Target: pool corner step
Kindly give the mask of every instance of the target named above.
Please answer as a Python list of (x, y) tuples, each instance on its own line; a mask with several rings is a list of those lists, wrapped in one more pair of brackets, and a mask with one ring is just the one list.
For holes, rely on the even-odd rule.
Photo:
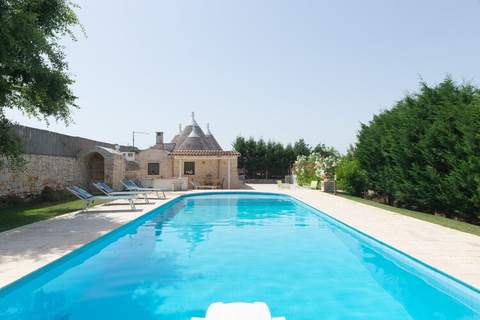
[(272, 317), (269, 308), (264, 302), (246, 303), (242, 302), (228, 303), (217, 302), (210, 305), (207, 310), (205, 318), (192, 317), (191, 320), (287, 320), (283, 317)]

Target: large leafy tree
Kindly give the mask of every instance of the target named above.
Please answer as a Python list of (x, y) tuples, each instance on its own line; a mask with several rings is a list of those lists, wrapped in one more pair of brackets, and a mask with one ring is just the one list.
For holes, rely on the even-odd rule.
[(68, 36), (75, 40), (72, 29), (79, 24), (72, 2), (65, 0), (0, 0), (0, 166), (19, 164), (21, 160), (21, 143), (12, 130), (13, 124), (5, 116), (5, 109), (17, 109), (30, 116), (46, 120), (50, 117), (68, 123), (71, 119), (71, 109), (77, 106), (75, 102), (76, 98), (71, 90), (72, 79), (68, 72), (68, 68), (60, 41), (63, 37)]
[(472, 222), (477, 222), (480, 209), (480, 90), (469, 84), (457, 84), (448, 78), (437, 86), (432, 86), (422, 83), (419, 93), (405, 97), (390, 110), (377, 115), (369, 124), (363, 125), (359, 135), (354, 156), (362, 170), (366, 173), (368, 187), (390, 203), (409, 208), (456, 217)]

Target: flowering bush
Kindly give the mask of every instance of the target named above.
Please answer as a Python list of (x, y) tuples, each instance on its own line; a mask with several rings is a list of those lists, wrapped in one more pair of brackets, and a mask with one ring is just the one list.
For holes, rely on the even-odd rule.
[(314, 155), (315, 175), (316, 177), (320, 178), (321, 181), (330, 179), (334, 177), (336, 164), (337, 160), (336, 157), (332, 156), (327, 156), (323, 157), (317, 154), (311, 154)]
[(294, 164), (294, 173), (296, 174), (298, 183), (301, 185), (304, 185), (310, 183), (314, 178), (315, 174), (315, 170), (313, 164), (310, 160), (309, 162), (309, 156), (299, 155), (301, 156), (298, 156), (296, 161)]
[(297, 180), (300, 185), (305, 185), (310, 184), (313, 180), (322, 181), (327, 180), (333, 177), (337, 160), (337, 157), (333, 155), (322, 156), (321, 154), (317, 153), (312, 153), (308, 156), (298, 156), (296, 161), (294, 164), (294, 171), (297, 176)]

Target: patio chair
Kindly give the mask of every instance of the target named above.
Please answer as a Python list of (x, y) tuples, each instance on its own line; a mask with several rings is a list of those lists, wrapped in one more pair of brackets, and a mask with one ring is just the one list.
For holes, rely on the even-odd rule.
[(148, 197), (148, 193), (144, 191), (114, 191), (107, 183), (103, 182), (94, 182), (93, 185), (95, 187), (103, 193), (107, 195), (107, 196), (124, 195), (143, 195), (143, 197), (146, 203), (149, 203)]
[(217, 188), (217, 186), (213, 184), (209, 184), (203, 183), (205, 184), (199, 184), (195, 182), (192, 179), (192, 182), (191, 182), (194, 189), (200, 189), (205, 190), (203, 189), (208, 189), (212, 190)]
[(132, 191), (155, 192), (158, 198), (160, 199), (160, 197), (159, 193), (161, 192), (163, 195), (163, 199), (167, 199), (165, 193), (163, 189), (155, 188), (146, 188), (142, 186), (139, 185), (133, 181), (128, 179), (125, 179), (121, 182), (128, 191)]
[(318, 187), (318, 181), (314, 180), (315, 181), (312, 181), (310, 185), (310, 189), (316, 190)]
[(225, 178), (221, 178), (223, 179), (219, 179), (216, 184), (217, 189), (223, 189), (223, 185), (225, 180)]
[(189, 182), (192, 184), (192, 188), (195, 190), (200, 189), (198, 188), (199, 186), (193, 179)]
[(133, 200), (137, 198), (137, 195), (133, 194), (118, 195), (112, 196), (114, 195), (108, 196), (95, 196), (91, 194), (85, 190), (77, 186), (71, 186), (66, 189), (79, 198), (84, 201), (85, 204), (82, 211), (85, 211), (95, 204), (95, 201), (102, 200), (106, 200), (111, 201), (119, 199), (128, 200), (132, 210), (136, 210), (135, 204)]

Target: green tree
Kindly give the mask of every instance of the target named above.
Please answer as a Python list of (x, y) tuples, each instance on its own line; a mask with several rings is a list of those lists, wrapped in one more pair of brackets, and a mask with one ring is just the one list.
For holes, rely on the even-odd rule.
[(303, 155), (303, 156), (307, 156), (311, 153), (311, 149), (309, 145), (305, 142), (303, 138), (300, 139), (294, 143), (293, 149), (296, 157)]
[(71, 30), (79, 24), (77, 17), (74, 12), (72, 2), (65, 0), (1, 0), (0, 5), (0, 158), (0, 166), (18, 164), (21, 158), (21, 146), (20, 141), (13, 132), (11, 123), (5, 116), (4, 109), (18, 109), (27, 115), (46, 120), (49, 117), (69, 123), (72, 108), (76, 106), (75, 102), (76, 98), (71, 91), (72, 79), (68, 72), (68, 68), (60, 41), (65, 35), (75, 39)]
[(283, 166), (285, 169), (285, 174), (287, 175), (291, 174), (292, 167), (296, 159), (296, 155), (292, 145), (291, 144), (287, 144), (284, 149)]
[(237, 136), (233, 144), (233, 148), (240, 153), (240, 157), (238, 159), (238, 168), (246, 169), (245, 168), (245, 167), (247, 160), (247, 144), (246, 139), (240, 136)]
[(322, 144), (318, 144), (313, 148), (312, 152), (314, 153), (318, 153), (320, 156), (325, 157), (332, 156), (337, 159), (341, 158), (339, 153), (335, 148), (331, 147), (327, 147), (325, 144), (321, 143)]
[(469, 84), (457, 84), (448, 78), (435, 87), (422, 83), (419, 93), (407, 96), (396, 104), (392, 109), (375, 116), (370, 123), (362, 126), (354, 154), (360, 166), (366, 173), (368, 187), (391, 204), (422, 211), (442, 214), (471, 222), (477, 222), (480, 209), (479, 193), (480, 187), (480, 100), (480, 90)]

